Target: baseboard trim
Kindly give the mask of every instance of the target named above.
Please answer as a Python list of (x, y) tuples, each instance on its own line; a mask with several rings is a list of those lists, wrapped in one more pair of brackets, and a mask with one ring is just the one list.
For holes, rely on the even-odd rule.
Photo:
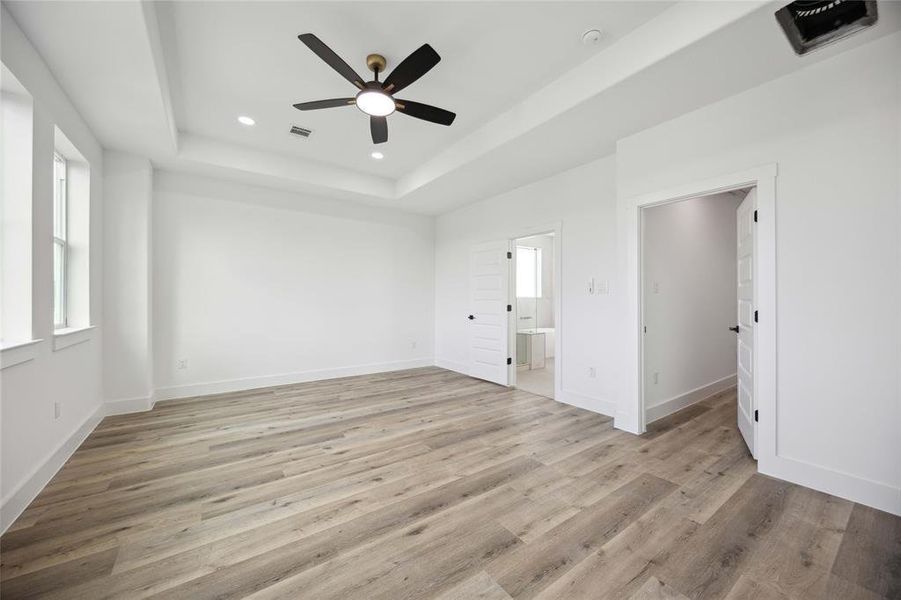
[(155, 401), (168, 400), (254, 389), (346, 377), (433, 366), (436, 362), (431, 358), (419, 358), (409, 360), (367, 364), (327, 369), (271, 375), (157, 388), (154, 393)]
[(716, 394), (726, 390), (736, 385), (736, 373), (663, 401), (659, 404), (645, 409), (646, 423), (651, 423)]
[(0, 501), (0, 533), (5, 532), (8, 528), (22, 513), (54, 476), (101, 421), (105, 415), (106, 405), (101, 403), (81, 424), (71, 435), (57, 446), (22, 482)]
[(774, 477), (884, 511), (901, 517), (901, 488), (863, 478), (803, 461), (782, 456), (778, 456), (765, 464), (761, 461), (758, 467), (760, 473)]
[(568, 390), (557, 390), (555, 393), (555, 400), (573, 406), (612, 418), (615, 414), (616, 410), (616, 403), (605, 399), (587, 395), (581, 393)]
[(151, 411), (155, 403), (154, 395), (149, 396), (112, 400), (106, 400), (106, 408), (105, 415), (109, 416), (126, 414)]
[[(605, 399), (591, 396), (568, 390), (555, 390), (555, 400), (573, 406), (599, 414), (611, 417), (615, 414), (616, 408), (616, 403)], [(466, 375), (470, 375), (466, 364), (442, 358), (436, 358), (434, 362), (435, 366), (457, 372)]]

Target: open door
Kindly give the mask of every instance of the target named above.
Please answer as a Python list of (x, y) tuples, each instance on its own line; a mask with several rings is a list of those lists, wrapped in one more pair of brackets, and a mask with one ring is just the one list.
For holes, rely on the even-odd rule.
[(756, 206), (756, 188), (752, 188), (737, 209), (737, 327), (733, 329), (737, 332), (737, 416), (739, 429), (752, 455), (756, 458), (756, 409), (754, 385), (754, 344), (755, 340), (754, 313), (754, 279), (756, 267), (754, 263), (754, 251), (755, 237), (754, 218)]
[(502, 385), (508, 385), (508, 322), (510, 314), (507, 309), (510, 262), (510, 243), (506, 240), (477, 245), (472, 248), (470, 263), (470, 313), (466, 316), (469, 332), (470, 375)]

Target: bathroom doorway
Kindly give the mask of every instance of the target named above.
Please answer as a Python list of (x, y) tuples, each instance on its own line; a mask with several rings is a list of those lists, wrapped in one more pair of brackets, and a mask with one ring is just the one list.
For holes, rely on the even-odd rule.
[(513, 382), (517, 388), (553, 399), (555, 395), (556, 331), (556, 288), (555, 232), (549, 232), (515, 239), (513, 243), (513, 253), (514, 263), (512, 288), (515, 301), (512, 307), (515, 326), (514, 360), (515, 370)]

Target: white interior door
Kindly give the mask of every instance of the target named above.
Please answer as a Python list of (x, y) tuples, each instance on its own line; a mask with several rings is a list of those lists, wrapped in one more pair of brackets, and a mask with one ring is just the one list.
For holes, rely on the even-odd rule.
[(754, 374), (754, 340), (755, 336), (754, 317), (754, 277), (756, 267), (754, 263), (754, 215), (756, 207), (756, 188), (752, 188), (737, 210), (737, 327), (737, 369), (738, 427), (752, 455), (756, 458), (756, 435)]
[(477, 245), (472, 248), (470, 264), (470, 313), (466, 315), (469, 332), (470, 375), (503, 385), (508, 385), (508, 342), (508, 320), (510, 314), (507, 310), (510, 261), (510, 243), (505, 240)]

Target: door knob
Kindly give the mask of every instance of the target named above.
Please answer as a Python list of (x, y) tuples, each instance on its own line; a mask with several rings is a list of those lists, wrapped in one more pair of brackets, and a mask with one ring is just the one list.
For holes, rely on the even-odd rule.
[(470, 320), (474, 320), (475, 319), (474, 315), (470, 314), (467, 318)]
[(737, 325), (733, 327), (729, 327), (730, 332), (731, 331), (734, 331), (735, 333), (739, 333), (739, 326)]

